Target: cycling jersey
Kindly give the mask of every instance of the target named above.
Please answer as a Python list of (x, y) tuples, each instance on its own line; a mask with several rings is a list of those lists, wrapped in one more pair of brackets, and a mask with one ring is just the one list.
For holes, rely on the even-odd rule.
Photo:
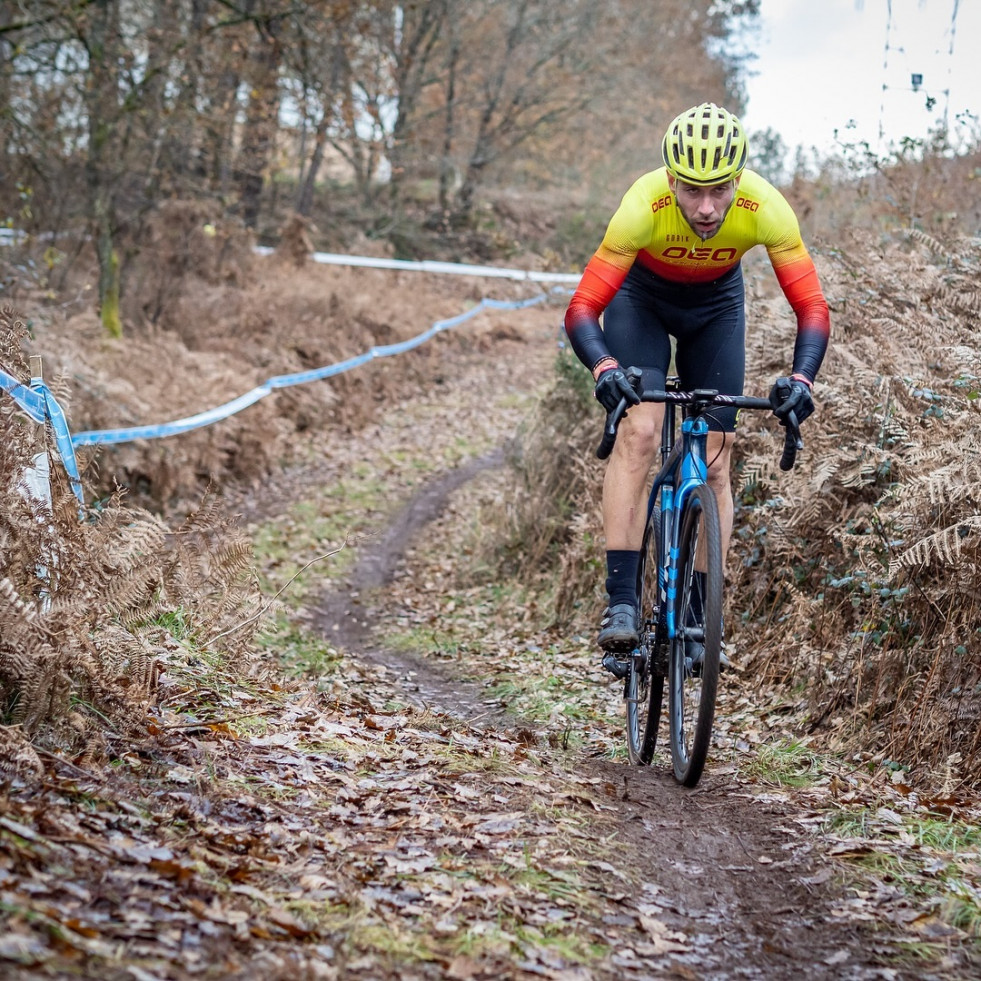
[(598, 320), (635, 263), (667, 281), (689, 286), (696, 295), (700, 286), (714, 281), (739, 264), (743, 255), (756, 245), (765, 246), (778, 282), (798, 319), (792, 371), (813, 380), (826, 352), (830, 330), (829, 313), (813, 261), (803, 243), (795, 214), (783, 195), (765, 179), (749, 169), (742, 172), (731, 207), (716, 235), (703, 241), (694, 233), (682, 214), (671, 191), (665, 167), (643, 175), (628, 189), (610, 222), (600, 246), (589, 261), (566, 312), (565, 327), (574, 351), (589, 370), (610, 354)]
[[(618, 363), (641, 369), (643, 390), (663, 390), (672, 359), (675, 372), (684, 390), (711, 389), (735, 395), (743, 394), (746, 354), (745, 331), (745, 299), (742, 269), (738, 265), (718, 279), (697, 289), (670, 282), (635, 263), (604, 312), (603, 329), (604, 343)], [(736, 429), (737, 411), (716, 407), (705, 418), (711, 431), (732, 432)]]

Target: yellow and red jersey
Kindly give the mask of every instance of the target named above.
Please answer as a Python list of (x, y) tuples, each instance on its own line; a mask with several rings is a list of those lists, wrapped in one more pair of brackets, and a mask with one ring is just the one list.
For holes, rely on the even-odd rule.
[[(606, 355), (598, 319), (636, 262), (666, 280), (688, 285), (711, 282), (733, 268), (749, 250), (758, 245), (765, 247), (777, 279), (798, 320), (794, 370), (813, 378), (826, 350), (830, 331), (830, 317), (815, 266), (802, 240), (796, 215), (780, 191), (752, 170), (745, 170), (740, 178), (733, 203), (717, 234), (703, 242), (691, 229), (682, 214), (671, 191), (666, 168), (661, 168), (641, 176), (627, 191), (610, 222), (600, 246), (589, 261), (566, 312), (565, 325), (574, 349), (589, 369)], [(799, 351), (803, 362), (797, 365)]]

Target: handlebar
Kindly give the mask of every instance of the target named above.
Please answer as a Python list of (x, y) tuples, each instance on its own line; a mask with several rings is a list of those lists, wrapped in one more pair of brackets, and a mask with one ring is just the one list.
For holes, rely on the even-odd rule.
[[(749, 396), (726, 395), (713, 390), (696, 390), (692, 392), (648, 390), (639, 393), (640, 402), (669, 402), (698, 406), (701, 413), (713, 406), (721, 406), (772, 411), (772, 407), (768, 399)], [(798, 420), (795, 412), (791, 412), (785, 421), (780, 422), (786, 428), (784, 445), (779, 464), (781, 471), (790, 471), (795, 464), (797, 454), (803, 447)], [(631, 405), (623, 398), (614, 410), (608, 414), (601, 442), (596, 452), (598, 459), (606, 459), (612, 451), (616, 439), (618, 424)], [(628, 376), (635, 387), (639, 383), (640, 372), (633, 376), (628, 368)]]

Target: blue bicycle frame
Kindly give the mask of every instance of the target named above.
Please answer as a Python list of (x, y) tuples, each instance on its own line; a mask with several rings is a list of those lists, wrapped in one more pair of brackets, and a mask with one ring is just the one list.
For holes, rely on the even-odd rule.
[[(700, 778), (710, 744), (721, 655), (723, 568), (722, 531), (717, 500), (708, 487), (708, 438), (711, 407), (772, 410), (770, 400), (708, 390), (680, 391), (677, 378), (669, 379), (664, 391), (641, 391), (642, 370), (631, 366), (625, 372), (636, 397), (624, 397), (608, 415), (597, 457), (605, 460), (614, 449), (619, 421), (636, 401), (664, 404), (659, 470), (651, 481), (637, 587), (642, 620), (638, 647), (623, 665), (627, 722), (628, 746), (632, 763), (649, 764), (654, 755), (666, 681), (669, 686), (669, 713), (672, 758), (676, 780), (693, 787)], [(801, 444), (796, 416), (788, 414), (781, 470), (791, 468)], [(704, 548), (704, 582), (695, 594), (695, 559)], [(602, 662), (612, 670), (618, 664), (610, 654)], [(676, 414), (680, 403), (683, 414), (679, 434)], [(693, 615), (696, 594), (703, 612)]]
[(702, 415), (686, 415), (682, 422), (680, 441), (674, 441), (676, 404), (666, 400), (664, 421), (662, 429), (661, 468), (653, 480), (648, 501), (647, 514), (648, 521), (659, 504), (661, 517), (660, 530), (661, 553), (658, 563), (658, 585), (662, 601), (659, 605), (669, 641), (676, 637), (676, 612), (679, 548), (678, 537), (683, 509), (692, 490), (706, 484), (708, 472), (706, 457), (708, 423)]

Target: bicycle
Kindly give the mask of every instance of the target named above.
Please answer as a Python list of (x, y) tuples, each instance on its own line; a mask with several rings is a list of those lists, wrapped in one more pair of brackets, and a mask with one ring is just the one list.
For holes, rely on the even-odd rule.
[[(651, 483), (637, 585), (640, 620), (640, 642), (625, 664), (614, 656), (614, 673), (623, 677), (630, 762), (647, 766), (653, 759), (662, 714), (664, 685), (668, 683), (670, 748), (675, 779), (686, 787), (694, 787), (702, 775), (710, 744), (720, 669), (723, 610), (723, 557), (718, 505), (707, 480), (707, 415), (714, 406), (773, 411), (769, 399), (722, 394), (715, 390), (680, 391), (678, 378), (668, 378), (664, 391), (640, 391), (641, 371), (631, 367), (626, 374), (642, 401), (665, 403), (661, 442), (661, 467)], [(792, 412), (787, 419), (785, 442), (779, 466), (784, 472), (792, 469), (802, 444), (796, 415)], [(597, 455), (602, 460), (611, 454), (620, 420), (629, 407), (625, 398), (608, 416)], [(704, 565), (704, 578), (695, 576), (697, 556)], [(677, 429), (677, 406), (683, 407), (680, 440)], [(693, 644), (705, 647), (699, 663)]]

